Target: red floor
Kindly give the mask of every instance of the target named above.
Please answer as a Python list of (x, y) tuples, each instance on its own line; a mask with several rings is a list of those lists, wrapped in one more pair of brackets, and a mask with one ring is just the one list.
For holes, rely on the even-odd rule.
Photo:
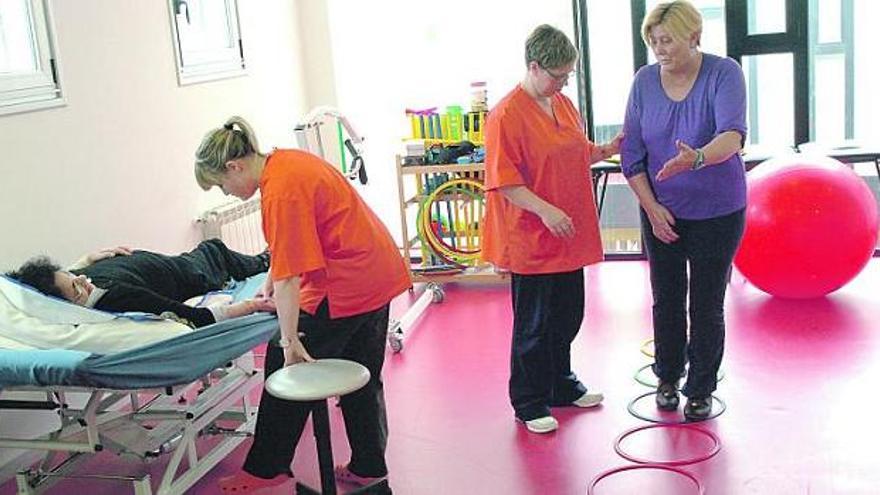
[[(392, 489), (398, 494), (585, 494), (590, 480), (605, 469), (632, 464), (614, 453), (615, 438), (629, 428), (647, 424), (630, 416), (626, 406), (633, 397), (650, 390), (634, 381), (633, 373), (650, 360), (640, 352), (641, 343), (650, 336), (650, 296), (644, 262), (608, 262), (587, 271), (587, 320), (573, 348), (573, 366), (586, 385), (606, 392), (605, 404), (594, 410), (558, 410), (559, 431), (543, 436), (531, 434), (513, 420), (506, 393), (511, 314), (507, 287), (446, 287), (445, 302), (431, 305), (406, 340), (403, 353), (388, 356), (385, 374), (390, 430), (388, 457)], [(880, 260), (875, 258), (855, 281), (827, 298), (808, 301), (785, 301), (771, 298), (734, 275), (727, 298), (728, 343), (723, 368), (725, 375), (717, 393), (729, 406), (720, 418), (700, 425), (720, 437), (721, 452), (709, 460), (682, 468), (695, 476), (710, 494), (880, 494), (880, 461), (875, 400), (880, 381)], [(622, 446), (633, 455), (660, 461), (701, 455), (713, 446), (709, 438), (684, 431), (646, 430), (625, 441)], [(626, 472), (601, 482), (595, 493), (676, 494), (695, 493), (687, 483), (666, 472)], [(111, 482), (90, 483), (63, 482), (49, 493), (131, 494), (129, 486)], [(193, 489), (191, 493), (214, 494), (216, 479), (239, 468), (247, 442)], [(312, 439), (308, 429), (293, 466), (296, 473), (308, 482), (317, 482)], [(339, 461), (348, 456), (338, 410), (334, 410), (334, 450)], [(292, 493), (292, 484), (259, 493)], [(5, 484), (0, 494), (15, 493), (12, 484)], [(400, 314), (407, 302), (398, 300), (394, 312)], [(648, 401), (639, 411), (656, 413)], [(118, 462), (108, 456), (103, 464)]]

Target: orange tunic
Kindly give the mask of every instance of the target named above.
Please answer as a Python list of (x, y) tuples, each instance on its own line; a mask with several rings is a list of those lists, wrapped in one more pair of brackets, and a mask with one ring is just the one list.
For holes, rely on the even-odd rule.
[[(589, 169), (592, 143), (585, 138), (577, 111), (569, 99), (559, 92), (550, 98), (556, 119), (547, 114), (519, 85), (491, 110), (486, 125), (486, 172), (487, 206), (482, 233), (482, 258), (498, 267), (520, 274), (538, 274), (568, 272), (602, 260), (603, 252)], [(524, 185), (542, 199), (561, 209), (572, 218), (576, 234), (569, 239), (554, 237), (537, 215), (512, 204), (497, 190), (502, 187)]]
[(406, 266), (388, 230), (343, 176), (333, 166), (316, 156), (299, 150), (277, 150), (269, 156), (260, 180), (263, 229), (271, 254), (271, 276), (275, 281), (301, 275), (300, 308), (313, 315), (323, 298), (328, 298), (330, 317), (335, 319), (376, 310), (412, 285)]

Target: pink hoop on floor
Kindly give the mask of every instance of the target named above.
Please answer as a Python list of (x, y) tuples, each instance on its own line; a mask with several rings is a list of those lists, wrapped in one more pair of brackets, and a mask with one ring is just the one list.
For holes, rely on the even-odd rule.
[(599, 482), (604, 479), (611, 476), (625, 471), (645, 469), (650, 469), (667, 471), (672, 472), (685, 477), (692, 481), (699, 495), (704, 495), (705, 491), (698, 479), (692, 474), (682, 469), (675, 467), (653, 464), (638, 464), (632, 465), (622, 466), (604, 471), (593, 478), (588, 487), (587, 495), (595, 495), (594, 489)]
[[(709, 459), (719, 453), (721, 449), (721, 444), (720, 439), (715, 433), (688, 425), (678, 424), (651, 424), (635, 427), (627, 430), (618, 436), (614, 443), (615, 452), (625, 459), (640, 464), (648, 464), (666, 466), (680, 466), (698, 463)], [(666, 428), (692, 431), (703, 435), (712, 440), (713, 445), (709, 452), (696, 457), (666, 461), (656, 461), (639, 458), (625, 452), (621, 446), (622, 441), (629, 436), (635, 433), (646, 430), (657, 428)]]

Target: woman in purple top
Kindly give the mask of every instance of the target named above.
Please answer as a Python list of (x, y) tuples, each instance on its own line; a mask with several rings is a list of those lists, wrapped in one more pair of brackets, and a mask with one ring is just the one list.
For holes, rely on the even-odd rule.
[[(689, 398), (683, 412), (687, 420), (703, 420), (711, 414), (712, 400), (724, 346), (724, 303), (727, 275), (743, 232), (746, 200), (745, 169), (739, 153), (746, 137), (746, 96), (742, 70), (734, 60), (702, 53), (699, 48), (702, 26), (701, 14), (687, 1), (676, 1), (657, 5), (643, 20), (642, 37), (659, 62), (640, 68), (634, 79), (627, 107), (621, 151), (623, 172), (640, 202), (643, 234), (651, 272), (655, 358), (653, 369), (659, 380), (656, 401), (661, 410), (675, 410), (679, 406), (678, 381), (689, 361), (689, 371), (682, 393)], [(688, 309), (690, 318), (690, 342), (688, 338)]]

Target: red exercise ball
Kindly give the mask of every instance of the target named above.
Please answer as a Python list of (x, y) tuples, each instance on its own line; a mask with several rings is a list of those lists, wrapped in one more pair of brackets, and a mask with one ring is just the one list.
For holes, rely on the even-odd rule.
[(744, 237), (733, 263), (749, 282), (767, 293), (784, 298), (810, 298), (823, 296), (840, 288), (857, 275), (870, 259), (877, 243), (879, 224), (877, 203), (869, 187), (855, 172), (839, 161), (827, 157), (801, 154), (775, 158), (761, 163), (747, 174), (748, 194)]

